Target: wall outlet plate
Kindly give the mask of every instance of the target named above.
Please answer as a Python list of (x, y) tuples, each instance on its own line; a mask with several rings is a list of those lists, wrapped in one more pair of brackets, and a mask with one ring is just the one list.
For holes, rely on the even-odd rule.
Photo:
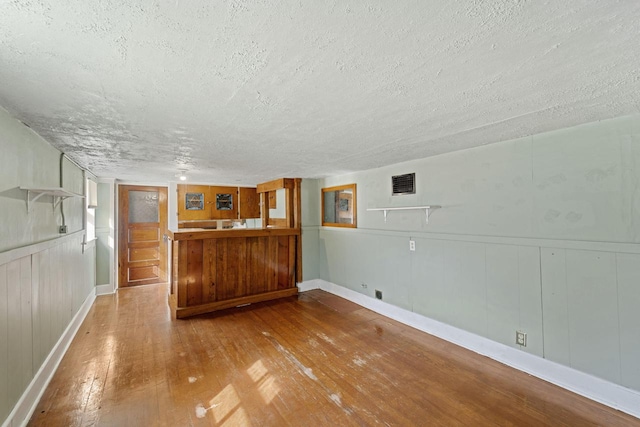
[(525, 332), (517, 331), (516, 332), (516, 344), (521, 346), (526, 347), (526, 339), (527, 335)]
[(416, 249), (415, 241), (413, 240), (409, 240), (409, 250), (411, 251), (415, 251)]
[(382, 300), (382, 291), (376, 290), (375, 291), (375, 297), (380, 300)]
[(66, 225), (63, 225), (59, 226), (59, 232), (60, 234), (64, 234), (67, 233), (67, 227)]

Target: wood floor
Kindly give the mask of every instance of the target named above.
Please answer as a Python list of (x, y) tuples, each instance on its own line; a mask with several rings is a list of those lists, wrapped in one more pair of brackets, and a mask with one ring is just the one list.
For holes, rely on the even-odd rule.
[(425, 426), (482, 425), (625, 426), (640, 425), (640, 420), (598, 404), (486, 358), (400, 324), (323, 291), (313, 291), (283, 299), (184, 320), (171, 320), (164, 286), (156, 285), (121, 290), (117, 295), (98, 297), (33, 415), (29, 426), (206, 426), (210, 425), (269, 426), (333, 426), (370, 425)]

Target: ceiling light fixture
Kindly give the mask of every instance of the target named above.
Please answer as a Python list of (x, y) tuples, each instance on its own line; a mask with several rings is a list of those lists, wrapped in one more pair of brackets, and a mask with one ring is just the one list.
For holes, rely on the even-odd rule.
[(183, 170), (178, 173), (179, 174), (174, 175), (181, 181), (185, 181), (187, 180), (186, 171)]

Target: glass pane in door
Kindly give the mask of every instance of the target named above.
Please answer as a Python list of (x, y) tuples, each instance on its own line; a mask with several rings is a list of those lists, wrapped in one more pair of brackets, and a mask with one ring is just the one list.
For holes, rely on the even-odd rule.
[(132, 190), (128, 192), (129, 196), (129, 223), (155, 223), (159, 222), (159, 199), (157, 191), (136, 191)]

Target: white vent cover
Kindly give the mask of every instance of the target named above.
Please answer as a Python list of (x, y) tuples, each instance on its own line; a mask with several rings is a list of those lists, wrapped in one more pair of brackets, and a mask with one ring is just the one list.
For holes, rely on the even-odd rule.
[(398, 195), (415, 194), (415, 173), (411, 173), (402, 175), (392, 176), (392, 195)]

